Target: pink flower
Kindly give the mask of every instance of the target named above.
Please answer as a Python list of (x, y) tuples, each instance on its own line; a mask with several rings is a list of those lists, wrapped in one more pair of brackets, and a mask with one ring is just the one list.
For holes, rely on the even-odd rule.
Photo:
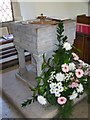
[(89, 75), (90, 77), (90, 68), (87, 68), (86, 72), (85, 70), (85, 75)]
[(77, 60), (79, 60), (78, 54), (77, 56), (75, 53), (72, 53), (72, 54), (74, 58), (72, 59)]
[(81, 78), (82, 77), (84, 73), (82, 69), (76, 69), (75, 75), (76, 73), (77, 78)]
[(72, 77), (70, 78), (72, 82), (75, 78), (73, 77)]
[(67, 72), (69, 71), (69, 67), (66, 63), (62, 65), (62, 71), (66, 73)]
[(57, 100), (57, 102), (61, 105), (65, 104), (67, 100), (65, 97), (59, 97)]
[(73, 81), (71, 85), (69, 85), (70, 88), (74, 88), (78, 87), (78, 83), (74, 82)]
[(83, 66), (84, 65), (80, 63), (79, 69), (81, 69)]
[(80, 81), (77, 79), (74, 81), (78, 83)]

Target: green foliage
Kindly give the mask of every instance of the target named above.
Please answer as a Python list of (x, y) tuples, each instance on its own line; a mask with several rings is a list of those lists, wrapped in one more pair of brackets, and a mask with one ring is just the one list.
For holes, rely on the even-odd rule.
[(59, 47), (61, 45), (62, 46), (64, 42), (68, 41), (67, 40), (67, 36), (65, 36), (63, 35), (64, 29), (63, 23), (61, 21), (58, 25), (57, 30), (57, 39), (59, 43)]
[[(68, 101), (66, 104), (61, 107), (60, 105), (58, 108), (58, 112), (55, 117), (56, 118), (57, 118), (61, 119), (62, 117), (62, 120), (68, 120), (72, 114), (74, 107), (73, 106), (73, 102), (72, 101)], [(65, 118), (66, 119), (64, 119), (64, 118)]]
[(60, 117), (63, 118), (70, 118), (71, 114), (72, 116), (73, 106), (73, 102), (72, 101), (68, 101), (64, 106), (65, 107), (60, 107)]
[(22, 107), (26, 107), (26, 106), (31, 104), (32, 100), (33, 99), (28, 99), (22, 103)]
[[(23, 107), (28, 105), (37, 100), (38, 95), (40, 95), (44, 97), (42, 98), (46, 98), (47, 102), (51, 105), (57, 106), (58, 108), (58, 113), (56, 117), (58, 118), (62, 118), (66, 120), (68, 118), (72, 115), (73, 107), (73, 99), (76, 99), (74, 98), (70, 99), (70, 95), (73, 96), (71, 95), (75, 96), (75, 93), (72, 92), (77, 92), (78, 96), (77, 97), (83, 93), (82, 91), (78, 93), (76, 87), (69, 87), (72, 83), (80, 85), (79, 83), (81, 83), (84, 88), (87, 92), (88, 93), (90, 93), (90, 77), (88, 75), (83, 77), (79, 78), (75, 75), (75, 70), (80, 68), (80, 62), (78, 60), (76, 61), (72, 59), (74, 58), (72, 54), (71, 48), (67, 50), (67, 49), (62, 46), (66, 45), (63, 43), (67, 43), (67, 36), (65, 36), (63, 35), (64, 29), (63, 23), (61, 21), (58, 25), (57, 30), (57, 42), (56, 46), (57, 48), (53, 53), (52, 57), (47, 60), (45, 54), (43, 54), (43, 62), (41, 67), (42, 71), (41, 75), (37, 77), (36, 78), (37, 82), (37, 86), (35, 88), (31, 88), (31, 89), (33, 92), (33, 94), (32, 99), (28, 99), (24, 102), (22, 104)], [(53, 90), (57, 90), (58, 87), (58, 86), (60, 87), (62, 87), (63, 91), (60, 91), (60, 95), (58, 96), (57, 96), (49, 91), (51, 90), (50, 86), (52, 82), (54, 84), (58, 84), (57, 85), (57, 87)], [(69, 72), (64, 72), (62, 69), (62, 65), (63, 65), (67, 64), (68, 68), (70, 63), (75, 65), (76, 68), (73, 70), (67, 71)], [(58, 80), (56, 77), (57, 73), (58, 74), (63, 76), (64, 74), (65, 79), (61, 81), (59, 81)], [(66, 102), (62, 104), (61, 105), (60, 100), (58, 103), (58, 98), (62, 98), (60, 97), (66, 98)], [(82, 70), (86, 69), (87, 71), (87, 67), (82, 67)], [(60, 86), (59, 85), (60, 82), (61, 82), (62, 85)], [(86, 81), (86, 77), (87, 79), (89, 81)], [(76, 49), (74, 46), (70, 46), (73, 47)], [(89, 100), (87, 101), (90, 101), (90, 97)], [(58, 89), (59, 91), (60, 89), (60, 88)], [(75, 81), (77, 80), (78, 82)], [(70, 75), (71, 74), (73, 75)], [(56, 92), (57, 94), (57, 91)]]
[(54, 66), (57, 72), (61, 71), (60, 70), (60, 66), (64, 63), (69, 63), (71, 56), (71, 51), (65, 51), (65, 49), (62, 49), (64, 43), (67, 42), (67, 36), (65, 36), (63, 35), (64, 29), (63, 23), (61, 21), (58, 25), (57, 30), (57, 36), (58, 44), (56, 44), (57, 48), (54, 52), (53, 57), (54, 58), (53, 61)]

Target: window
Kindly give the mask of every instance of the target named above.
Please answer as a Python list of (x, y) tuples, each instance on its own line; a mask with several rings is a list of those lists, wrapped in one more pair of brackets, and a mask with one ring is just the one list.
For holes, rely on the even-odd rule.
[(12, 21), (13, 19), (12, 11), (11, 0), (0, 0), (0, 22), (3, 22)]

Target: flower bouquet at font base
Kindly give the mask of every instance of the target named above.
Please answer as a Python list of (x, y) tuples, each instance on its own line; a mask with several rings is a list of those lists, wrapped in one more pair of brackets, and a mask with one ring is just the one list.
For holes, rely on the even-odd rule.
[(43, 54), (42, 72), (40, 76), (37, 76), (36, 81), (37, 79), (37, 85), (35, 88), (31, 88), (32, 92), (33, 90), (33, 95), (31, 99), (28, 99), (22, 103), (22, 106), (25, 106), (30, 104), (35, 101), (38, 101), (42, 106), (47, 105), (56, 106), (58, 109), (57, 117), (60, 118), (68, 118), (72, 115), (73, 107), (74, 102), (76, 98), (78, 98), (83, 94), (84, 94), (86, 91), (88, 95), (90, 80), (90, 68), (88, 64), (79, 59), (78, 55), (77, 55), (71, 51), (73, 47), (76, 48), (73, 45), (69, 44), (67, 40), (67, 36), (65, 36), (63, 35), (64, 29), (63, 23), (61, 21), (58, 25), (57, 30), (57, 39), (58, 43), (56, 44), (57, 48), (53, 53), (52, 57), (47, 60), (45, 54)]

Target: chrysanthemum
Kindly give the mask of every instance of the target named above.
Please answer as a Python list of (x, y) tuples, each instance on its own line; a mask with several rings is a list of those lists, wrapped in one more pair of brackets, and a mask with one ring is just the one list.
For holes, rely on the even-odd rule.
[(72, 94), (72, 95), (69, 96), (70, 100), (71, 100), (75, 99), (78, 95), (78, 93), (74, 90)]
[(84, 89), (82, 84), (80, 83), (77, 89), (77, 93), (78, 91), (79, 93), (83, 92)]
[(69, 70), (71, 70), (71, 71), (75, 69), (75, 64), (73, 63), (69, 63)]
[(37, 98), (38, 102), (42, 105), (48, 104), (47, 103), (46, 98), (42, 97), (44, 96), (39, 95)]
[(57, 81), (64, 81), (65, 75), (60, 72), (61, 73), (57, 73), (55, 77)]

